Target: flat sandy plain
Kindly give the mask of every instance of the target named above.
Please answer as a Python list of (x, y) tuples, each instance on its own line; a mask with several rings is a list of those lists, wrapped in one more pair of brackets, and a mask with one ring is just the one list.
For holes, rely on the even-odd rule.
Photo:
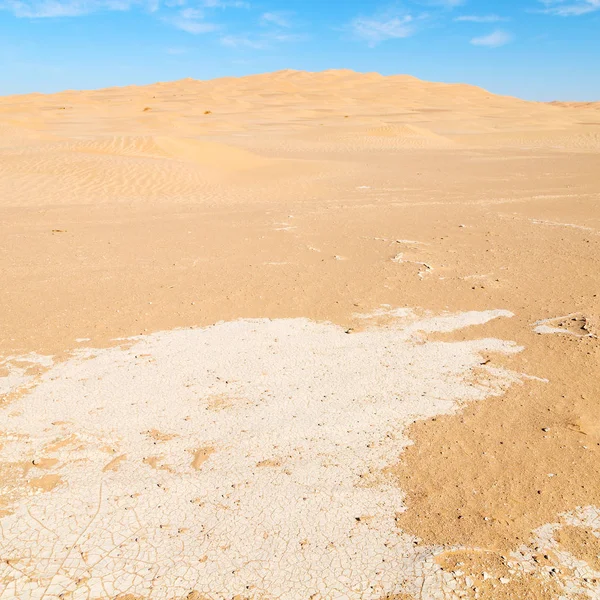
[(342, 71), (311, 73), (286, 71), (251, 77), (0, 98), (0, 443), (0, 598), (86, 600), (246, 600), (573, 599), (600, 597), (600, 104), (526, 102), (473, 87)]

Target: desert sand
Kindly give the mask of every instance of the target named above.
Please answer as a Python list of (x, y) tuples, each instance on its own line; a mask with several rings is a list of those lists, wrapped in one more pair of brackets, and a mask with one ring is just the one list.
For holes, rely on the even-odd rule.
[(245, 600), (576, 599), (600, 597), (600, 104), (571, 102), (537, 103), (493, 94), (476, 87), (344, 71), (313, 73), (285, 71), (255, 76), (0, 98), (0, 497), (0, 598), (92, 600)]

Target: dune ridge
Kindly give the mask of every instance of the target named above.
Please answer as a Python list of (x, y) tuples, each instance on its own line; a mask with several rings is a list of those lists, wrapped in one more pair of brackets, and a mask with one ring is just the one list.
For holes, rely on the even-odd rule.
[[(356, 132), (378, 126), (407, 125), (469, 145), (469, 134), (486, 134), (494, 144), (494, 134), (505, 134), (504, 144), (521, 145), (517, 131), (542, 132), (570, 129), (570, 137), (576, 137), (579, 132), (576, 126), (590, 106), (579, 103), (550, 103), (530, 102), (507, 96), (500, 96), (471, 85), (427, 82), (407, 75), (385, 76), (374, 73), (363, 74), (350, 71), (328, 71), (316, 73), (297, 71), (282, 71), (239, 78), (224, 78), (206, 81), (188, 79), (147, 85), (84, 91), (66, 91), (47, 95), (33, 94), (0, 98), (0, 112), (9, 122), (55, 135), (69, 135), (69, 129), (78, 127), (81, 111), (93, 111), (90, 134), (102, 135), (102, 128), (121, 126), (150, 136), (165, 128), (186, 135), (214, 135), (246, 131), (257, 132), (284, 127), (298, 131), (322, 127)], [(35, 120), (28, 116), (29, 107), (37, 112)], [(404, 137), (399, 129), (397, 138)]]

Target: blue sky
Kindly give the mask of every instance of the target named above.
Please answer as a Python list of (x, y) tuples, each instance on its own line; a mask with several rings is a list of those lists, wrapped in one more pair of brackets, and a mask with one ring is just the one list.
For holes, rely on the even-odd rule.
[(533, 99), (600, 100), (600, 0), (407, 0), (386, 2), (375, 0), (0, 0), (0, 94), (42, 92), (147, 83), (190, 77), (201, 79), (249, 74), (289, 68), (312, 70), (343, 68), (387, 74), (407, 73), (427, 80), (474, 83), (495, 92)]

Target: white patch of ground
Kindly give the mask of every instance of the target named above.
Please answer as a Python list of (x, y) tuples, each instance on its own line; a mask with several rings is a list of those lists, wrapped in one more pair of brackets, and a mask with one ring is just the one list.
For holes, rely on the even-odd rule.
[(537, 219), (531, 219), (531, 222), (535, 224), (546, 225), (558, 227), (564, 227), (577, 229), (587, 231), (595, 232), (596, 230), (593, 228), (576, 224), (559, 222), (547, 220)]
[(420, 270), (418, 274), (419, 278), (423, 278), (426, 273), (430, 273), (434, 270), (432, 266), (424, 262), (420, 261), (409, 260), (404, 258), (404, 253), (397, 253), (391, 260), (396, 263), (401, 264), (414, 264), (424, 268), (424, 270)]
[(398, 239), (394, 241), (399, 244), (414, 245), (424, 245), (424, 243), (419, 241), (403, 239)]
[(113, 598), (123, 594), (159, 599), (184, 597), (193, 589), (213, 599), (240, 597), (294, 600), (314, 597), (375, 600), (400, 591), (424, 593), (427, 598), (447, 597), (446, 578), (432, 559), (440, 549), (418, 546), (395, 526), (395, 515), (403, 509), (403, 494), (381, 471), (396, 459), (408, 442), (403, 430), (415, 420), (454, 411), (459, 402), (482, 400), (521, 380), (517, 373), (482, 365), (482, 353), (521, 351), (513, 342), (491, 339), (451, 342), (427, 341), (422, 332), (445, 332), (511, 315), (508, 311), (484, 311), (419, 319), (403, 308), (396, 323), (351, 334), (334, 325), (301, 319), (228, 321), (203, 329), (176, 330), (135, 338), (129, 347), (78, 351), (72, 359), (51, 367), (28, 393), (0, 411), (7, 434), (1, 462), (59, 459), (53, 470), (63, 481), (49, 493), (29, 493), (1, 521), (0, 598)]
[(561, 521), (544, 525), (535, 531), (530, 547), (523, 546), (518, 553), (513, 553), (513, 557), (533, 571), (538, 567), (532, 557), (536, 554), (545, 554), (551, 556), (554, 566), (546, 567), (550, 572), (551, 576), (559, 579), (564, 590), (564, 598), (600, 598), (600, 571), (596, 570), (586, 562), (574, 556), (558, 544), (555, 539), (563, 526), (581, 527), (587, 529), (595, 537), (600, 538), (600, 508), (593, 506), (586, 506), (560, 515)]
[(32, 367), (49, 368), (53, 363), (52, 358), (34, 353), (30, 353), (26, 355), (0, 357), (0, 367), (6, 371), (7, 375), (0, 377), (0, 399), (5, 396), (18, 391), (30, 385), (35, 381), (36, 377), (32, 372)]
[(408, 308), (394, 308), (388, 304), (383, 304), (378, 308), (368, 313), (356, 313), (352, 316), (357, 319), (374, 321), (382, 317), (393, 318), (397, 324), (401, 324), (400, 319), (410, 319), (414, 322), (414, 314), (412, 310)]
[(579, 313), (573, 313), (568, 315), (541, 320), (537, 321), (534, 325), (534, 332), (541, 334), (559, 334), (570, 335), (581, 338), (586, 337), (597, 337), (596, 331), (593, 322), (587, 317)]
[(578, 335), (571, 331), (562, 329), (558, 327), (554, 327), (542, 324), (534, 326), (534, 332), (541, 334), (554, 334), (559, 333), (557, 334)]

